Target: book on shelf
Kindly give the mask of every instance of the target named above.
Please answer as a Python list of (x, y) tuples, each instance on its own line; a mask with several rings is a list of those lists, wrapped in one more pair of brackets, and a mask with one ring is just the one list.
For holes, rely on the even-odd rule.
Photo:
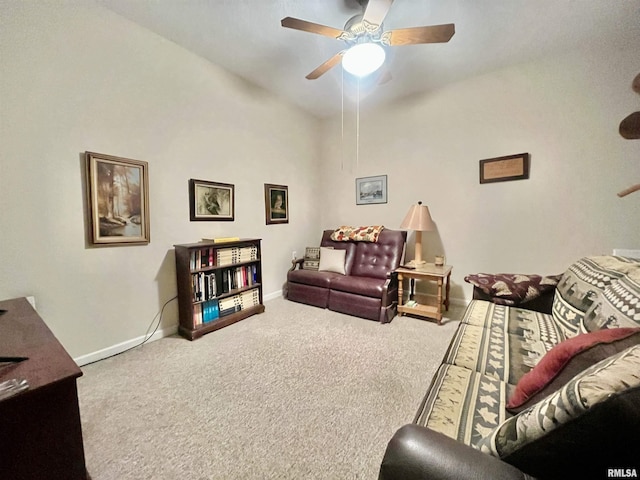
[(217, 283), (216, 291), (218, 295), (222, 293), (227, 293), (233, 290), (251, 286), (257, 283), (257, 269), (256, 265), (240, 265), (242, 266), (225, 268), (216, 271), (216, 276), (215, 280)]
[(217, 237), (215, 238), (204, 238), (201, 240), (206, 241), (210, 241), (214, 243), (226, 243), (235, 241), (239, 241), (241, 239), (238, 237)]
[(257, 289), (253, 289), (244, 292), (240, 294), (240, 303), (243, 310), (250, 307), (255, 306), (260, 304), (259, 292)]
[(191, 252), (190, 261), (190, 269), (193, 271), (214, 266), (215, 266), (215, 262), (214, 247), (208, 247), (201, 249), (195, 250)]
[(196, 326), (202, 324), (202, 304), (194, 304), (193, 307), (193, 325)]
[(221, 317), (229, 315), (241, 311), (241, 305), (236, 297), (239, 297), (236, 295), (234, 296), (219, 300), (219, 312)]
[(216, 264), (220, 266), (231, 265), (237, 263), (249, 262), (258, 260), (258, 250), (256, 245), (250, 245), (252, 246), (238, 247), (231, 247), (218, 249), (216, 253)]
[(208, 323), (215, 320), (219, 318), (220, 314), (219, 309), (219, 303), (218, 299), (214, 299), (207, 301), (202, 304), (203, 306), (202, 323)]
[(260, 297), (258, 289), (253, 289), (219, 300), (219, 313), (221, 317), (255, 306), (260, 305)]
[(193, 294), (192, 301), (196, 302), (209, 300), (209, 299), (217, 297), (220, 293), (218, 289), (218, 283), (216, 277), (216, 272), (198, 272), (192, 275), (192, 288)]

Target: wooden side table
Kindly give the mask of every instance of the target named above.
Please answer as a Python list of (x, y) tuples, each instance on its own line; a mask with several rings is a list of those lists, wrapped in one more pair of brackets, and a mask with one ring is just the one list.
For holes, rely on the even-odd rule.
[[(439, 266), (427, 263), (419, 266), (414, 269), (400, 267), (394, 271), (398, 276), (398, 315), (401, 316), (405, 313), (426, 317), (435, 318), (440, 325), (443, 314), (442, 309), (443, 303), (447, 312), (449, 308), (450, 278), (451, 272), (453, 267), (449, 265)], [(438, 287), (437, 294), (437, 305), (419, 304), (411, 306), (403, 304), (403, 278), (407, 277), (411, 280), (411, 287), (409, 299), (413, 301), (414, 293), (414, 286), (415, 280), (427, 280), (437, 282)], [(443, 283), (445, 288), (445, 295), (443, 301)]]

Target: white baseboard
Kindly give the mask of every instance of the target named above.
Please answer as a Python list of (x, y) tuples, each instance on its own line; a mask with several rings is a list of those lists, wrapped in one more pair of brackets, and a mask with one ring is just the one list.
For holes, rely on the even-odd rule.
[[(98, 351), (83, 355), (74, 359), (77, 365), (81, 366), (101, 360), (105, 359), (123, 352), (139, 345), (145, 340), (146, 336), (140, 336)], [(175, 334), (178, 330), (177, 324), (155, 332), (147, 341), (147, 343)]]
[(469, 305), (469, 301), (459, 298), (450, 298), (450, 304), (465, 308)]
[[(140, 336), (98, 351), (83, 355), (74, 359), (77, 365), (82, 366), (117, 355), (138, 345), (144, 341), (145, 336)], [(178, 326), (176, 325), (155, 332), (147, 341), (147, 343), (175, 334), (178, 330)], [(264, 302), (278, 298), (282, 296), (282, 290), (280, 290), (263, 296)]]
[(273, 292), (265, 295), (263, 295), (263, 301), (267, 301), (275, 299), (282, 296), (282, 290), (278, 290), (280, 291)]

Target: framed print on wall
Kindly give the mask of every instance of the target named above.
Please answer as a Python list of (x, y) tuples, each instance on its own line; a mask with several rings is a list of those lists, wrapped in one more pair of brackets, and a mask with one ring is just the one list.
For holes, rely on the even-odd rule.
[(103, 246), (146, 244), (150, 242), (148, 187), (148, 162), (85, 151), (88, 210), (89, 238), (90, 244)]
[(206, 181), (202, 180), (190, 179), (189, 183), (190, 217), (190, 221), (234, 221), (234, 185), (230, 184)]
[(289, 223), (288, 192), (288, 186), (269, 184), (264, 184), (265, 202), (265, 207), (266, 225)]
[(378, 176), (356, 178), (356, 205), (373, 204), (378, 204), (387, 203), (387, 175), (382, 175)]
[(493, 158), (479, 161), (480, 169), (480, 184), (525, 179), (529, 179), (529, 153), (518, 154)]

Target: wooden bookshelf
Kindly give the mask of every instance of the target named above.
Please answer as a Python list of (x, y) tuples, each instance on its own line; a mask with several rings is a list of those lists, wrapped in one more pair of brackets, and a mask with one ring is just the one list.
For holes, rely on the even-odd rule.
[(206, 241), (189, 244), (174, 245), (175, 251), (179, 309), (179, 333), (190, 341), (206, 334), (237, 322), (257, 313), (264, 312), (262, 285), (261, 250), (261, 239), (241, 239), (221, 243)]

